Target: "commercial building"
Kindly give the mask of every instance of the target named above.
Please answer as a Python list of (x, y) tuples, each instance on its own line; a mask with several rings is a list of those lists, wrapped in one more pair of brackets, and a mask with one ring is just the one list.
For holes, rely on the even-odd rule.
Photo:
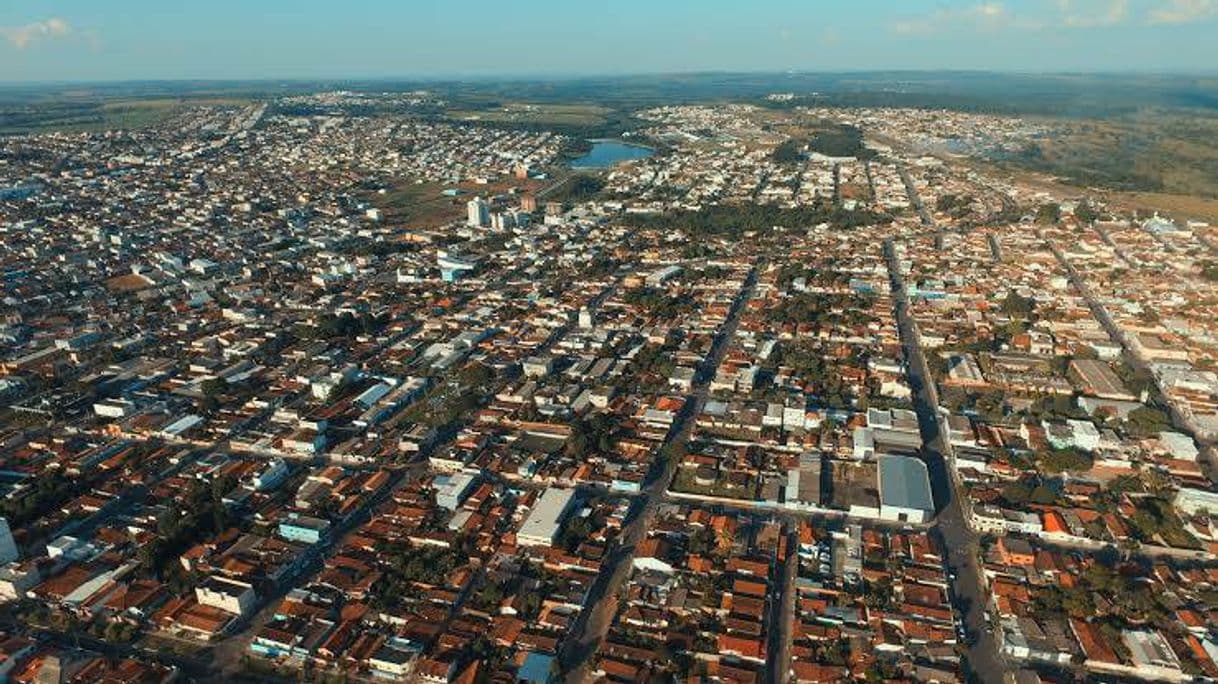
[(518, 543), (527, 546), (547, 546), (552, 544), (560, 529), (563, 520), (575, 501), (575, 490), (551, 487), (545, 490), (538, 498), (529, 514), (522, 524), (517, 536)]
[(645, 284), (649, 287), (659, 287), (669, 280), (682, 272), (682, 267), (676, 265), (672, 265), (656, 270), (645, 277)]
[(1190, 488), (1181, 488), (1177, 493), (1175, 499), (1175, 506), (1179, 511), (1188, 515), (1195, 515), (1203, 511), (1212, 513), (1218, 511), (1218, 494), (1210, 491)]
[(317, 544), (324, 539), (331, 526), (329, 521), (317, 518), (292, 514), (286, 519), (280, 522), (278, 528), (279, 536), (290, 541), (295, 541), (310, 544)]
[(257, 601), (257, 597), (251, 584), (221, 577), (212, 576), (207, 579), (195, 589), (196, 599), (199, 604), (216, 608), (235, 615), (246, 616), (252, 613)]
[(918, 523), (927, 522), (934, 514), (934, 505), (927, 467), (921, 460), (911, 457), (891, 455), (880, 455), (879, 460), (879, 469), (880, 517), (887, 520)]
[(483, 227), (488, 225), (490, 221), (490, 207), (488, 203), (480, 197), (476, 197), (467, 203), (467, 224), (472, 227)]
[(456, 510), (464, 501), (469, 494), (476, 481), (476, 477), (469, 473), (459, 472), (451, 475), (438, 476), (434, 483), (436, 490), (436, 501), (437, 505), (448, 510)]

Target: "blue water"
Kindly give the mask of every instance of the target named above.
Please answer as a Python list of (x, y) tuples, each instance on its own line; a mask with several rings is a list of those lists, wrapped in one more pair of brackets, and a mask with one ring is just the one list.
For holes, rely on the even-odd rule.
[(649, 157), (654, 154), (654, 150), (644, 146), (631, 144), (613, 140), (592, 140), (592, 149), (583, 156), (571, 161), (572, 168), (579, 168), (592, 169), (607, 168), (621, 162)]

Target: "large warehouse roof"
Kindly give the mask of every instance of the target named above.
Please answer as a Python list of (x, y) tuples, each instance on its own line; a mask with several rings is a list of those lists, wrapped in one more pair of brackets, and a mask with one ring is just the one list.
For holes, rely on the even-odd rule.
[(521, 543), (542, 545), (551, 543), (558, 532), (562, 521), (575, 495), (575, 491), (570, 489), (561, 489), (552, 487), (545, 490), (538, 498), (528, 516), (522, 524), (517, 537)]
[(910, 457), (893, 455), (880, 455), (879, 460), (879, 482), (881, 505), (933, 512), (934, 506), (927, 467), (920, 459)]

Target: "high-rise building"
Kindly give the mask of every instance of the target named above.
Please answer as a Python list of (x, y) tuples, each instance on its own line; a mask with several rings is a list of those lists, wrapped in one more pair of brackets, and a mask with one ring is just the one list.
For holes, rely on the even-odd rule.
[(10, 563), (19, 559), (20, 555), (10, 528), (6, 518), (0, 517), (0, 565)]
[(522, 195), (521, 202), (521, 209), (526, 212), (537, 212), (538, 204), (536, 196), (531, 194)]
[(490, 221), (490, 205), (480, 197), (476, 197), (467, 203), (467, 222), (470, 227), (482, 227), (488, 225)]
[(497, 212), (491, 216), (492, 227), (496, 230), (507, 230), (516, 227), (517, 223), (515, 214), (506, 212)]

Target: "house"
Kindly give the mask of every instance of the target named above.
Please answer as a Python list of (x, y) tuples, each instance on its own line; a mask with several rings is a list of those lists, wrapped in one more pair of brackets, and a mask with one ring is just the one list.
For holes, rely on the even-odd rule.
[(1000, 557), (1004, 563), (1008, 565), (1029, 567), (1035, 564), (1035, 551), (1028, 541), (1015, 537), (1005, 536), (999, 538), (996, 546)]

